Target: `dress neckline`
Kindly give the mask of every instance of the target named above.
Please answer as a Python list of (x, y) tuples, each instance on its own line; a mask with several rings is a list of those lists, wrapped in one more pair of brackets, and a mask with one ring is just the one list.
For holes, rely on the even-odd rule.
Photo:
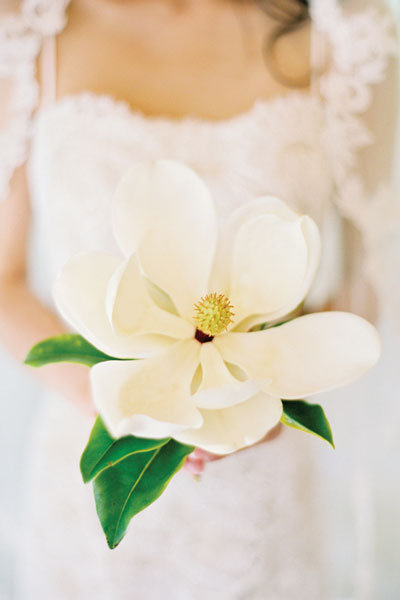
[(39, 107), (34, 116), (34, 120), (40, 119), (47, 114), (60, 109), (68, 110), (73, 109), (79, 113), (88, 111), (95, 116), (106, 116), (113, 115), (122, 116), (134, 122), (142, 122), (157, 125), (181, 127), (188, 124), (217, 129), (227, 127), (251, 120), (255, 114), (265, 114), (273, 109), (294, 101), (312, 100), (315, 96), (310, 87), (306, 90), (293, 90), (275, 95), (267, 99), (257, 98), (248, 108), (232, 116), (217, 119), (191, 114), (175, 117), (164, 115), (150, 115), (137, 108), (133, 108), (128, 101), (117, 99), (112, 94), (84, 91), (64, 95), (48, 105)]

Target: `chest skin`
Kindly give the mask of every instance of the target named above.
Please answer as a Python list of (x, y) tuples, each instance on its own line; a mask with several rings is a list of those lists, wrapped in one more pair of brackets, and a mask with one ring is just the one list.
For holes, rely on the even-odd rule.
[[(97, 0), (72, 0), (68, 12), (68, 26), (57, 36), (57, 97), (88, 91), (126, 101), (132, 108), (150, 116), (159, 115), (175, 118), (192, 115), (214, 120), (227, 118), (246, 111), (257, 99), (267, 99), (286, 92), (290, 89), (267, 68), (265, 60), (265, 45), (277, 24), (262, 12), (255, 2), (236, 2), (225, 0), (210, 0), (189, 9), (170, 8), (172, 3), (153, 0), (125, 2), (106, 0), (98, 0), (99, 10), (93, 10)], [(301, 78), (309, 69), (310, 28), (308, 24), (293, 33), (281, 38), (275, 46), (273, 59), (277, 69), (290, 78)]]

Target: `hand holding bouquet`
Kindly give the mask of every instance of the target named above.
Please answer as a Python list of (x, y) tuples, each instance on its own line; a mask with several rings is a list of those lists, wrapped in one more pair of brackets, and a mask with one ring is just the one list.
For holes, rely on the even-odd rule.
[(264, 196), (236, 211), (222, 232), (218, 232), (214, 203), (203, 181), (190, 169), (178, 163), (166, 160), (136, 165), (121, 181), (113, 202), (113, 230), (122, 256), (91, 252), (72, 257), (63, 268), (54, 285), (54, 298), (62, 315), (78, 333), (45, 340), (32, 349), (25, 362), (34, 366), (62, 360), (81, 362), (91, 367), (92, 395), (99, 414), (80, 463), (84, 481), (93, 480), (98, 515), (111, 549), (122, 540), (131, 518), (157, 498), (195, 447), (217, 454), (228, 454), (257, 442), (280, 422), (318, 435), (333, 444), (329, 425), (321, 408), (300, 399), (353, 381), (377, 362), (381, 348), (375, 327), (356, 315), (340, 312), (318, 313), (287, 320), (307, 295), (318, 265), (320, 249), (319, 231), (310, 217), (297, 215), (278, 199)]

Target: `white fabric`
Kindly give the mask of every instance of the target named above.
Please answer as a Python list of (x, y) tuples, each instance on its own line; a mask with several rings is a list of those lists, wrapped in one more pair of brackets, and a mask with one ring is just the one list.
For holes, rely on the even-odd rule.
[(14, 11), (0, 8), (0, 112), (0, 200), (7, 193), (9, 181), (14, 169), (26, 160), (28, 144), (31, 131), (31, 117), (38, 100), (39, 91), (35, 76), (35, 60), (41, 46), (43, 36), (55, 34), (62, 30), (66, 23), (66, 9), (70, 0), (26, 0), (22, 2), (12, 2), (15, 7)]
[(313, 3), (313, 13), (318, 25), (318, 37), (322, 46), (329, 47), (326, 52), (321, 51), (314, 59), (319, 63), (325, 53), (325, 64), (315, 65), (324, 71), (315, 83), (325, 105), (325, 125), (323, 134), (335, 189), (334, 202), (339, 211), (361, 234), (365, 258), (359, 275), (351, 274), (355, 294), (363, 277), (372, 284), (382, 304), (390, 308), (394, 319), (400, 325), (397, 313), (400, 296), (400, 202), (392, 187), (393, 146), (399, 98), (398, 73), (398, 60), (399, 43), (389, 11), (385, 10), (385, 0), (351, 0), (343, 4), (343, 10), (337, 0), (326, 0)]
[[(295, 91), (267, 102), (260, 101), (242, 115), (216, 123), (190, 117), (176, 121), (155, 117), (148, 118), (109, 97), (83, 93), (64, 98), (30, 118), (38, 97), (33, 64), (43, 36), (58, 32), (65, 24), (66, 0), (28, 0), (22, 12), (0, 23), (0, 75), (5, 81), (7, 113), (0, 135), (0, 195), (5, 194), (11, 172), (26, 159), (30, 140), (29, 171), (37, 249), (42, 262), (33, 265), (32, 278), (42, 277), (40, 293), (51, 307), (50, 286), (63, 262), (77, 251), (117, 252), (109, 226), (110, 197), (122, 173), (137, 159), (173, 158), (187, 163), (203, 177), (218, 202), (220, 224), (239, 205), (261, 195), (276, 195), (298, 210), (310, 213), (321, 226), (325, 240), (319, 279), (314, 287), (312, 303), (317, 306), (336, 291), (341, 271), (338, 209), (360, 227), (367, 245), (369, 270), (379, 290), (387, 290), (392, 277), (387, 266), (387, 239), (395, 244), (397, 210), (390, 190), (389, 173), (377, 167), (376, 152), (390, 160), (391, 139), (374, 132), (368, 110), (383, 104), (373, 99), (391, 97), (387, 76), (394, 45), (389, 23), (381, 13), (379, 0), (362, 4), (351, 17), (343, 12), (336, 0), (323, 0), (314, 2), (314, 63), (324, 56), (323, 76), (316, 78), (312, 93)], [(113, 553), (107, 549), (97, 521), (90, 487), (82, 485), (77, 464), (91, 424), (60, 400), (51, 396), (43, 406), (30, 452), (29, 516), (23, 536), (27, 560), (19, 577), (20, 599), (140, 598), (244, 600), (320, 600), (324, 596), (320, 586), (321, 542), (314, 541), (319, 528), (312, 464), (321, 444), (289, 429), (275, 441), (209, 464), (200, 484), (183, 470), (177, 475), (162, 498), (134, 520), (128, 536)], [(359, 569), (371, 569), (370, 556), (362, 557)], [(343, 407), (338, 393), (332, 401)], [(352, 579), (347, 589), (356, 594)], [(371, 581), (363, 584), (371, 595)]]

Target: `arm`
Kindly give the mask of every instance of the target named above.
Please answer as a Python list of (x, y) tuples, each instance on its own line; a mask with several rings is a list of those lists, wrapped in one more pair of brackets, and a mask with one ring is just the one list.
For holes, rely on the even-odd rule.
[[(21, 6), (20, 0), (7, 0), (0, 6), (0, 343), (21, 363), (32, 345), (44, 338), (63, 333), (65, 329), (58, 317), (42, 304), (29, 288), (26, 276), (26, 258), (30, 219), (30, 205), (24, 165), (28, 152), (30, 119), (37, 107), (36, 87), (35, 70), (39, 75), (39, 70), (34, 68), (41, 39), (39, 34), (18, 26)], [(65, 396), (89, 414), (93, 412), (89, 391), (89, 370), (83, 365), (51, 365), (30, 371), (40, 382)]]
[[(26, 256), (30, 217), (30, 207), (24, 167), (20, 167), (14, 172), (8, 196), (0, 204), (0, 341), (5, 347), (19, 362), (23, 361), (31, 346), (45, 338), (64, 333), (66, 329), (59, 318), (41, 303), (28, 287), (26, 276)], [(89, 369), (82, 365), (68, 365), (60, 364), (45, 366), (31, 372), (41, 383), (61, 394), (76, 404), (87, 414), (94, 414), (94, 409), (90, 400), (89, 381)]]

